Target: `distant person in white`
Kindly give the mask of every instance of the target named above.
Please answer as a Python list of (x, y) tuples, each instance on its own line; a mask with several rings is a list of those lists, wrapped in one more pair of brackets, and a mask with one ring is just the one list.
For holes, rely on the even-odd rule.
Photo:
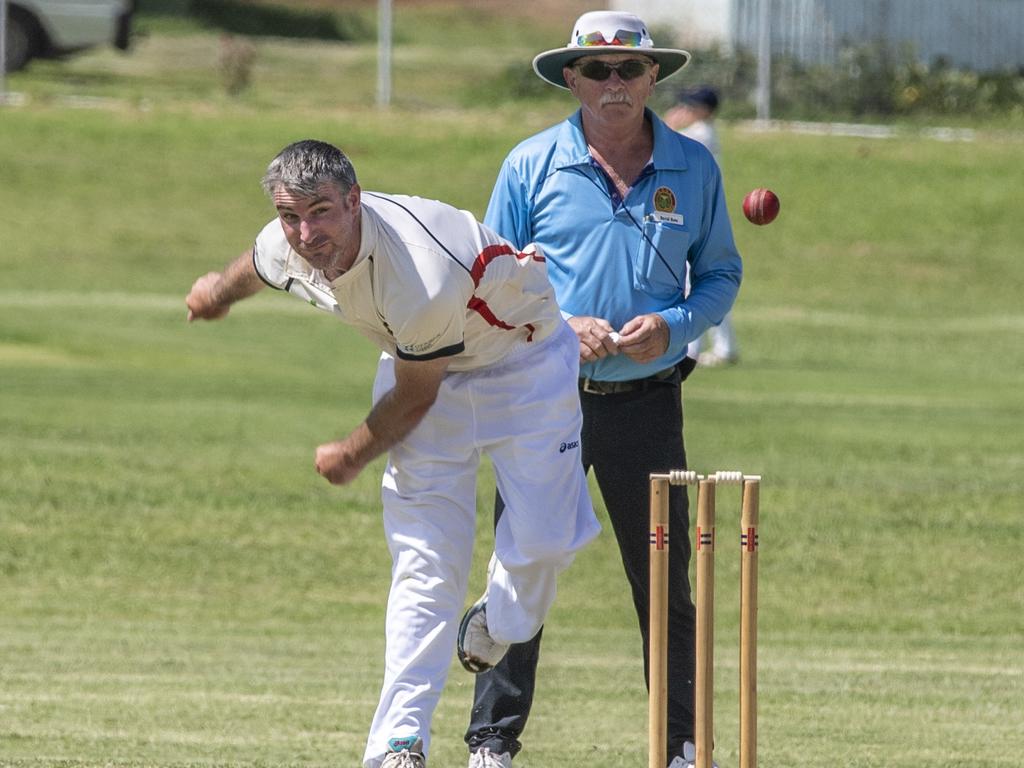
[[(258, 234), (254, 245), (224, 269), (198, 278), (186, 299), (189, 320), (223, 318), (231, 305), (268, 285), (288, 292), (354, 326), (382, 349), (369, 415), (348, 436), (317, 447), (315, 469), (333, 484), (349, 484), (373, 458), (389, 453), (382, 488), (384, 530), (392, 558), (392, 580), (387, 609), (384, 684), (363, 759), (365, 768), (423, 767), (429, 747), (432, 715), (445, 683), (455, 645), (466, 668), (479, 672), (500, 660), (509, 644), (528, 640), (538, 632), (555, 597), (557, 575), (600, 530), (588, 494), (579, 450), (581, 415), (577, 389), (579, 345), (576, 335), (562, 319), (549, 282), (543, 253), (530, 246), (520, 252), (469, 214), (437, 201), (362, 191), (347, 156), (329, 143), (306, 140), (287, 146), (271, 163), (262, 182), (279, 215)], [(491, 457), (499, 490), (508, 505), (496, 536), (485, 597), (474, 606), (472, 632), (460, 632), (459, 617), (465, 604), (476, 522), (476, 480), (481, 453)], [(319, 417), (327, 433), (335, 428), (328, 417)], [(324, 381), (325, 400), (332, 398), (330, 381)]]
[[(664, 121), (675, 130), (707, 147), (718, 162), (720, 158), (721, 148), (714, 122), (720, 103), (717, 91), (709, 86), (702, 86), (686, 90), (680, 94), (678, 103), (665, 114)], [(739, 359), (738, 343), (733, 325), (732, 310), (730, 310), (719, 325), (712, 326), (707, 333), (711, 349), (701, 352), (702, 339), (697, 339), (694, 343), (698, 365), (706, 367), (712, 367), (735, 364)]]

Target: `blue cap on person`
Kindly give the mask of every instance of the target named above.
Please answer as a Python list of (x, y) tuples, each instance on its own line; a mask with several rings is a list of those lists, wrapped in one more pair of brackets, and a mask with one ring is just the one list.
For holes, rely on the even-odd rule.
[(719, 97), (717, 91), (711, 86), (704, 85), (685, 90), (679, 93), (678, 100), (682, 103), (687, 105), (703, 107), (713, 112), (718, 108), (719, 102)]
[(666, 79), (684, 67), (690, 59), (690, 54), (684, 50), (660, 48), (655, 47), (646, 24), (637, 15), (615, 11), (594, 11), (585, 13), (576, 20), (567, 45), (562, 48), (546, 51), (537, 55), (533, 61), (533, 69), (543, 80), (562, 88), (567, 88), (562, 72), (563, 68), (582, 56), (625, 53), (640, 53), (656, 61), (659, 65), (657, 81)]

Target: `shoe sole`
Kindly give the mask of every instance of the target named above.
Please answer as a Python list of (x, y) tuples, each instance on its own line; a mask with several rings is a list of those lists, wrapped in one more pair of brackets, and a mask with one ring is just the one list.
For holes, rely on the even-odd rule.
[(486, 602), (486, 596), (483, 596), (467, 610), (460, 623), (457, 644), (457, 657), (464, 669), (473, 674), (479, 674), (493, 668), (491, 665), (468, 654), (464, 648), (465, 638), (470, 619), (481, 611)]

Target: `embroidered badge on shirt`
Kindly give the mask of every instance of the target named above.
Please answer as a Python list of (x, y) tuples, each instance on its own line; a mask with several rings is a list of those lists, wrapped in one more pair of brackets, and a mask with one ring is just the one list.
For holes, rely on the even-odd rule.
[(658, 188), (654, 194), (653, 202), (656, 210), (660, 212), (671, 212), (675, 210), (676, 206), (676, 197), (670, 188), (662, 186)]

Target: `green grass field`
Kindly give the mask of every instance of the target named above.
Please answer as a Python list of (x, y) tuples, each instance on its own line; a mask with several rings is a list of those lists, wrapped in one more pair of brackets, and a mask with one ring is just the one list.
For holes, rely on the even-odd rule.
[[(259, 295), (219, 323), (186, 325), (183, 298), (195, 276), (222, 265), (246, 247), (272, 211), (257, 184), (267, 160), (286, 142), (311, 135), (335, 141), (350, 152), (365, 188), (441, 197), (482, 214), (499, 161), (514, 143), (569, 111), (569, 100), (513, 109), (323, 107), (270, 87), (240, 101), (190, 91), (140, 50), (137, 69), (103, 51), (13, 77), (9, 87), (35, 95), (28, 105), (0, 110), (0, 766), (357, 766), (382, 674), (382, 626), (389, 565), (379, 518), (379, 461), (349, 488), (331, 488), (312, 471), (313, 448), (355, 425), (367, 410), (375, 350), (332, 319), (279, 295)], [(736, 368), (697, 372), (686, 385), (687, 446), (693, 468), (761, 472), (760, 762), (765, 768), (1019, 766), (1024, 717), (1024, 589), (1018, 572), (1024, 553), (1024, 312), (1020, 304), (1024, 141), (1010, 135), (954, 145), (910, 136), (886, 141), (726, 130), (723, 169), (747, 276), (735, 311), (743, 361)], [(538, 699), (517, 765), (627, 768), (646, 764), (646, 706), (638, 635), (610, 530), (566, 574), (547, 631)], [(737, 557), (723, 545), (718, 562), (716, 760), (724, 768), (737, 765)], [(460, 765), (473, 681), (455, 664), (436, 717), (432, 766)], [(749, 226), (738, 211), (744, 191), (765, 184), (779, 192), (784, 210), (771, 227)], [(476, 585), (483, 585), (493, 484), (481, 473)], [(308, 44), (276, 43), (278, 76), (284, 85), (310, 61)], [(47, 94), (89, 89), (100, 80), (107, 104), (78, 110)], [(719, 492), (720, 536), (738, 525), (736, 491)], [(147, 103), (132, 96), (139, 70), (160, 74)]]

